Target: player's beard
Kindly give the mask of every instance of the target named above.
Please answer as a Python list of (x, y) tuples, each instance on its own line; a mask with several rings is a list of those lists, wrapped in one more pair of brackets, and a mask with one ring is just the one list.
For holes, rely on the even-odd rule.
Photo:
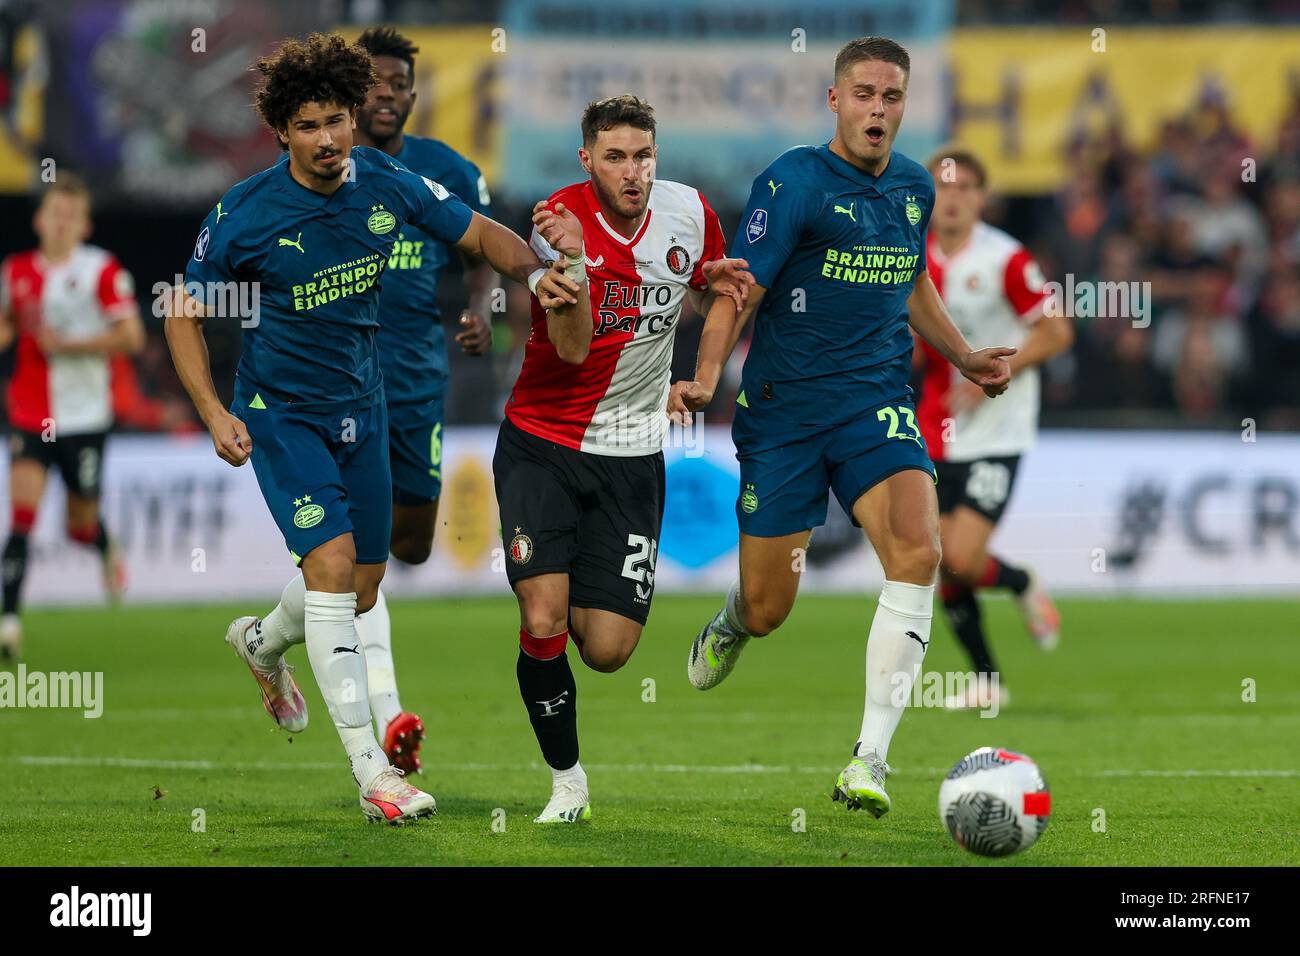
[(339, 161), (331, 166), (325, 166), (319, 165), (321, 156), (314, 157), (311, 169), (314, 176), (323, 181), (331, 181), (338, 178), (344, 171), (349, 161), (340, 150), (332, 154), (340, 157)]
[(642, 191), (641, 198), (633, 205), (621, 194), (626, 185), (620, 180), (617, 190), (612, 193), (597, 179), (593, 177), (593, 183), (604, 205), (612, 209), (619, 215), (630, 220), (635, 220), (643, 215), (648, 205), (649, 196), (653, 186), (653, 179), (643, 183), (636, 184)]

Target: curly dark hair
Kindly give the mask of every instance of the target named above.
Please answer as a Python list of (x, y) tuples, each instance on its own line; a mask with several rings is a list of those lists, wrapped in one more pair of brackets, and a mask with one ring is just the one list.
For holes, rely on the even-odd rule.
[(611, 130), (624, 125), (649, 132), (654, 138), (656, 125), (653, 107), (646, 101), (632, 94), (622, 94), (589, 103), (581, 117), (581, 129), (584, 146), (589, 149), (594, 143), (600, 130)]
[(390, 56), (407, 63), (413, 76), (414, 70), (414, 55), (419, 52), (419, 47), (415, 46), (411, 40), (401, 35), (393, 27), (373, 27), (364, 31), (358, 39), (357, 44), (363, 48), (372, 56)]
[[(256, 108), (269, 126), (277, 132), (285, 131), (290, 120), (306, 102), (335, 103), (353, 112), (364, 104), (368, 90), (375, 80), (369, 53), (362, 47), (350, 44), (338, 34), (313, 33), (304, 42), (295, 38), (286, 39), (272, 55), (258, 60), (255, 67), (266, 79), (255, 95)], [(282, 150), (288, 146), (281, 141)]]

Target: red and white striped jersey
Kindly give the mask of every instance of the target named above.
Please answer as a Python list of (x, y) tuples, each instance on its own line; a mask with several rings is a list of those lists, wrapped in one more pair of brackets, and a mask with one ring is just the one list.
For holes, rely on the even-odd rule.
[[(531, 335), (526, 345), (523, 366), (505, 410), (506, 417), (520, 429), (567, 447), (601, 455), (639, 457), (661, 451), (666, 433), (666, 408), (674, 337), (687, 289), (707, 290), (702, 264), (725, 256), (724, 237), (717, 217), (697, 188), (658, 179), (651, 188), (646, 215), (635, 236), (626, 239), (605, 222), (591, 181), (570, 185), (550, 196), (550, 203), (561, 202), (575, 213), (582, 225), (594, 329), (588, 358), (578, 367), (561, 360), (548, 338), (545, 312), (533, 296)], [(544, 261), (561, 258), (534, 229), (531, 246)]]
[(111, 323), (129, 316), (135, 308), (132, 278), (109, 252), (95, 246), (81, 245), (64, 261), (51, 264), (36, 250), (15, 254), (0, 262), (0, 312), (11, 314), (17, 333), (14, 371), (8, 389), (10, 424), (28, 432), (42, 432), (52, 423), (58, 436), (107, 431), (113, 422), (109, 356), (102, 354), (43, 354), (36, 335), (43, 325), (70, 339), (85, 339), (101, 335)]
[[(1030, 253), (1009, 234), (980, 221), (965, 244), (950, 256), (945, 257), (932, 231), (928, 236), (927, 269), (953, 321), (975, 349), (996, 346), (1019, 346), (1028, 335), (1029, 328), (1041, 315), (1041, 303), (1046, 297), (1043, 275)], [(1021, 454), (1034, 445), (1039, 409), (1039, 369), (1024, 370), (1013, 378), (1005, 394), (982, 402), (969, 412), (954, 416), (948, 402), (949, 390), (964, 377), (938, 352), (922, 340), (926, 364), (918, 416), (931, 458), (958, 462)]]

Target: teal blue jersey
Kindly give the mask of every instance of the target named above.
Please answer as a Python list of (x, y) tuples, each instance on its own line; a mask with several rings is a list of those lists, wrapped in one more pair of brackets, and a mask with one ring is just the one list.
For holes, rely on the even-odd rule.
[[(437, 302), (439, 277), (455, 255), (454, 245), (429, 235), (412, 225), (400, 228), (391, 248), (379, 301), (380, 321), (377, 339), (387, 398), (390, 405), (429, 401), (443, 394), (448, 370), (445, 337)], [(488, 216), (490, 202), (486, 182), (476, 166), (444, 143), (434, 139), (405, 135), (396, 159), (411, 170), (441, 184), (475, 212)]]
[(906, 305), (918, 276), (925, 271), (925, 235), (935, 199), (932, 177), (920, 164), (894, 151), (883, 174), (874, 178), (832, 153), (827, 146), (798, 146), (781, 155), (755, 179), (747, 208), (733, 241), (730, 255), (747, 260), (757, 282), (767, 290), (755, 318), (754, 336), (743, 371), (740, 403), (756, 409), (761, 403), (765, 419), (790, 424), (825, 425), (848, 421), (885, 402), (909, 396), (911, 338)]
[(412, 225), (441, 242), (454, 243), (464, 235), (473, 215), (467, 206), (436, 181), (416, 174), (378, 150), (354, 146), (346, 181), (330, 196), (307, 189), (291, 177), (287, 158), (231, 188), (205, 219), (185, 274), (187, 292), (223, 320), (234, 295), (255, 314), (239, 316), (244, 326), (243, 350), (237, 369), (236, 394), (241, 400), (316, 410), (359, 407), (383, 399), (382, 375), (376, 345), (380, 288), (398, 233)]

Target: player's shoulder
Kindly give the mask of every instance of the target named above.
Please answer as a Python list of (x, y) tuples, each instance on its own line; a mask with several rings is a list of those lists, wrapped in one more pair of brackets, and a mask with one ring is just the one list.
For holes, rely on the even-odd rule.
[(286, 181), (291, 181), (286, 167), (288, 161), (287, 154), (273, 165), (238, 182), (223, 193), (213, 209), (214, 218), (211, 222), (215, 235), (216, 226), (226, 236), (252, 227), (266, 217), (274, 215), (274, 199), (282, 193)]
[(397, 177), (412, 171), (405, 163), (374, 147), (353, 146), (349, 155), (358, 180), (363, 172), (376, 173), (382, 176)]
[(1007, 232), (980, 219), (974, 226), (971, 241), (972, 248), (976, 249), (989, 258), (1003, 264), (1017, 255), (1029, 255), (1021, 242)]
[(410, 168), (415, 169), (419, 166), (426, 166), (435, 171), (450, 170), (472, 170), (477, 174), (478, 168), (472, 161), (444, 141), (430, 137), (415, 136), (408, 134), (404, 138), (403, 159)]
[(589, 180), (583, 180), (561, 187), (548, 196), (547, 201), (548, 205), (553, 205), (558, 202), (565, 204), (566, 208), (570, 209), (581, 218), (588, 215), (594, 206), (589, 200), (591, 185)]
[(85, 268), (99, 270), (107, 268), (116, 268), (119, 264), (117, 259), (111, 252), (104, 248), (93, 244), (83, 244), (77, 248), (77, 256)]
[(889, 174), (894, 188), (905, 188), (911, 191), (917, 191), (930, 196), (934, 195), (934, 186), (932, 174), (920, 163), (895, 149), (890, 158)]
[(702, 214), (705, 203), (701, 192), (698, 188), (685, 184), (668, 180), (656, 179), (651, 194), (651, 203), (654, 209), (669, 211), (681, 211), (693, 214)]
[(818, 147), (813, 145), (798, 145), (788, 149), (772, 160), (757, 178), (761, 180), (770, 175), (815, 177), (820, 173), (822, 164), (817, 154)]
[(36, 270), (39, 262), (37, 249), (32, 249), (14, 252), (0, 259), (0, 268), (8, 274), (15, 274), (21, 272), (30, 272)]

